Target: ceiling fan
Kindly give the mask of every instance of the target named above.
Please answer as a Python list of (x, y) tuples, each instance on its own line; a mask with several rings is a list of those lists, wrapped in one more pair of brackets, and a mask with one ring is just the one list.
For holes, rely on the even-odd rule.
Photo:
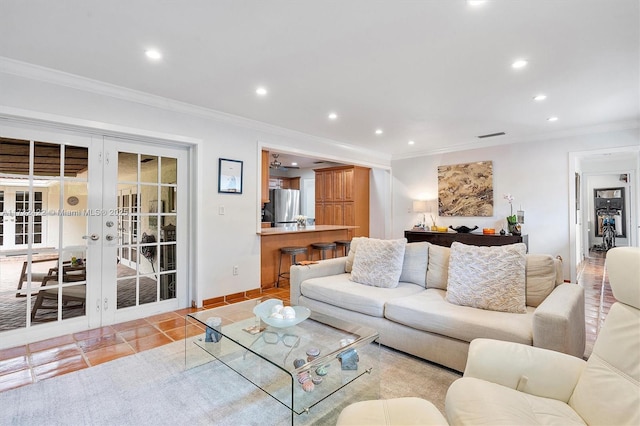
[(286, 171), (290, 169), (299, 169), (299, 167), (291, 166), (283, 166), (281, 162), (279, 161), (278, 160), (280, 154), (274, 153), (271, 154), (274, 159), (269, 165), (270, 169), (274, 169)]

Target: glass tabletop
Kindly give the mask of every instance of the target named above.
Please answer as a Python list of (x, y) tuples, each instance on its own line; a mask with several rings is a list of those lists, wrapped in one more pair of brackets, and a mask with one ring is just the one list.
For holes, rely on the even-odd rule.
[[(302, 414), (327, 397), (362, 376), (378, 370), (379, 346), (371, 343), (379, 336), (375, 330), (313, 312), (309, 318), (293, 326), (280, 328), (267, 325), (253, 314), (256, 301), (237, 304), (193, 313), (186, 315), (186, 327), (199, 326), (205, 332), (186, 340), (185, 360), (187, 368), (206, 363), (215, 358), (223, 363), (263, 390), (297, 414)], [(213, 318), (220, 318), (220, 327), (207, 327), (207, 321)], [(194, 352), (194, 346), (202, 350)]]

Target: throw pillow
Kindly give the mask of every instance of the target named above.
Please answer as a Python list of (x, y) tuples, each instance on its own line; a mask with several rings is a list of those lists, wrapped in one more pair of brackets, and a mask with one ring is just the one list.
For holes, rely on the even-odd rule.
[(354, 237), (351, 241), (350, 250), (348, 255), (347, 256), (345, 267), (345, 272), (347, 273), (351, 273), (352, 271), (353, 262), (357, 251), (358, 245), (361, 240), (368, 239), (368, 237)]
[(517, 313), (526, 313), (525, 273), (526, 263), (526, 247), (524, 243), (520, 243), (502, 246), (481, 247), (462, 244), (454, 241), (451, 248), (448, 274), (449, 278), (447, 287), (446, 300), (454, 304), (489, 310)]
[(393, 288), (397, 286), (401, 275), (405, 249), (406, 239), (388, 240), (382, 240), (369, 238), (359, 241), (357, 251), (355, 255), (350, 279), (355, 282), (378, 287)]
[(415, 283), (424, 287), (426, 284), (426, 279), (428, 259), (428, 252), (429, 246), (427, 242), (406, 243), (401, 275), (399, 280), (403, 282)]
[(445, 290), (447, 289), (448, 273), (450, 253), (450, 248), (429, 243), (428, 256), (427, 282), (426, 288), (435, 288)]
[(556, 268), (554, 260), (551, 255), (533, 254), (526, 255), (526, 306), (538, 307), (553, 290), (556, 284)]

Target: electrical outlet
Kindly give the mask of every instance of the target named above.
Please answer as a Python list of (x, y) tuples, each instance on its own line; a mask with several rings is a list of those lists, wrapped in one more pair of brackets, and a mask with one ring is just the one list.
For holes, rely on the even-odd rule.
[(225, 209), (224, 205), (220, 205), (219, 208), (219, 215), (224, 215), (225, 213)]
[(236, 265), (234, 265), (233, 268), (233, 275), (238, 275), (238, 271), (239, 267)]

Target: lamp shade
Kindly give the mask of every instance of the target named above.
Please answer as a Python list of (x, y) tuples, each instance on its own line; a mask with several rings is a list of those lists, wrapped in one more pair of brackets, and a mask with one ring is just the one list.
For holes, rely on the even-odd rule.
[(414, 200), (413, 203), (413, 211), (417, 213), (424, 213), (429, 211), (428, 204), (426, 200)]

